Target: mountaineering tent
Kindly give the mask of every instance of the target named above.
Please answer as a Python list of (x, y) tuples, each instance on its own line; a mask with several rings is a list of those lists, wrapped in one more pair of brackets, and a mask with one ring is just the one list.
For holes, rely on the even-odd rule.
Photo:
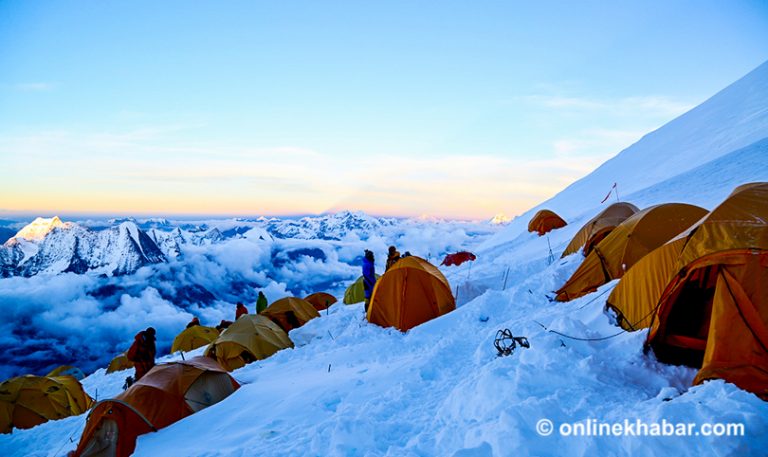
[(320, 315), (313, 305), (303, 299), (296, 297), (286, 297), (276, 301), (266, 308), (260, 315), (264, 316), (270, 319), (282, 328), (287, 333), (292, 329), (300, 327), (313, 318), (320, 317)]
[(293, 344), (286, 333), (280, 327), (265, 316), (248, 314), (243, 316), (227, 328), (205, 351), (206, 356), (215, 358), (228, 372), (241, 367), (253, 361), (265, 359), (281, 349), (292, 348)]
[(537, 212), (528, 224), (528, 232), (537, 232), (540, 237), (552, 230), (555, 229), (561, 228), (567, 225), (567, 222), (551, 210), (543, 209)]
[(327, 308), (331, 305), (337, 302), (337, 300), (334, 296), (324, 292), (318, 292), (309, 295), (303, 299), (311, 304), (318, 312)]
[(79, 381), (83, 379), (86, 375), (78, 368), (73, 366), (67, 365), (63, 365), (54, 369), (47, 374), (46, 373), (46, 377), (65, 376), (71, 376)]
[(705, 209), (692, 205), (677, 203), (669, 203), (649, 207), (628, 218), (596, 245), (569, 279), (556, 293), (556, 301), (569, 301), (594, 291), (600, 286), (614, 279), (621, 278), (625, 272), (647, 254), (690, 227), (708, 213)]
[[(364, 302), (365, 300), (363, 276), (360, 276), (355, 282), (346, 289), (344, 296), (343, 303), (349, 305)], [(377, 281), (380, 277), (380, 275), (376, 274)]]
[(26, 375), (7, 380), (0, 384), (0, 433), (10, 433), (12, 428), (27, 429), (48, 421), (60, 419), (84, 413), (94, 401), (84, 391), (80, 382), (71, 376), (45, 377)]
[(650, 327), (656, 307), (665, 287), (677, 272), (676, 268), (679, 255), (685, 245), (686, 237), (679, 236), (668, 242), (649, 253), (628, 270), (613, 290), (606, 302), (606, 308), (611, 309), (615, 312), (619, 324), (624, 330), (633, 331)]
[(677, 272), (664, 289), (645, 346), (652, 348), (657, 358), (664, 363), (683, 364), (700, 368), (694, 380), (695, 385), (709, 379), (719, 378), (732, 383), (763, 398), (768, 400), (768, 286), (768, 183), (753, 183), (737, 187), (728, 198), (690, 230), (678, 259)]
[(214, 328), (197, 325), (187, 328), (176, 336), (173, 342), (171, 350), (172, 353), (180, 350), (186, 352), (188, 352), (211, 343), (219, 336), (219, 332)]
[(96, 404), (90, 413), (74, 456), (79, 457), (112, 456), (119, 457), (128, 456), (134, 451), (137, 436), (163, 428), (224, 399), (241, 386), (214, 360), (204, 357), (195, 357), (188, 360), (167, 363), (155, 366), (144, 376), (124, 392), (113, 399), (102, 401)]
[(467, 261), (472, 261), (476, 260), (476, 255), (470, 252), (466, 251), (462, 251), (455, 253), (446, 255), (446, 256), (441, 263), (441, 265), (450, 266), (454, 265), (458, 266)]
[(383, 327), (392, 326), (402, 331), (406, 331), (423, 323), (454, 310), (455, 302), (448, 281), (436, 267), (425, 260), (416, 256), (410, 256), (401, 259), (388, 270), (375, 285), (367, 314), (368, 321)]
[(564, 251), (561, 257), (565, 257), (582, 249), (584, 256), (588, 255), (592, 248), (604, 238), (616, 227), (629, 217), (639, 211), (637, 207), (631, 203), (619, 202), (611, 205), (585, 224), (575, 235)]
[(128, 359), (125, 353), (122, 353), (115, 357), (110, 363), (107, 368), (106, 373), (108, 374), (114, 372), (132, 368), (134, 367), (134, 363)]

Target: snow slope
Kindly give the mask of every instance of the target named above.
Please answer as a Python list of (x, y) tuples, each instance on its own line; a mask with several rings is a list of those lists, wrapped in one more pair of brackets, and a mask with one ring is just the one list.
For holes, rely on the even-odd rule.
[[(627, 202), (634, 193), (758, 142), (768, 137), (768, 61), (700, 105), (647, 135), (603, 164), (587, 176), (575, 182), (552, 198), (531, 209), (511, 222), (508, 228), (486, 243), (486, 247), (499, 244), (509, 240), (524, 227), (536, 211), (543, 208), (551, 209), (570, 222), (587, 210), (594, 212), (614, 183), (618, 184), (619, 197)], [(752, 173), (747, 169), (738, 169), (735, 176)]]
[[(233, 456), (265, 455), (278, 456), (369, 456), (646, 455), (759, 455), (768, 445), (768, 403), (721, 380), (690, 388), (696, 370), (660, 364), (641, 352), (645, 332), (624, 333), (603, 342), (580, 342), (561, 337), (540, 326), (581, 337), (599, 337), (618, 333), (602, 310), (604, 302), (593, 297), (614, 286), (610, 283), (595, 294), (564, 304), (551, 304), (544, 296), (576, 268), (578, 261), (573, 255), (529, 276), (512, 277), (513, 286), (504, 291), (489, 291), (456, 311), (403, 334), (366, 323), (361, 306), (334, 305), (325, 314), (289, 334), (298, 346), (233, 372), (244, 387), (225, 401), (160, 431), (139, 438), (136, 455)], [(745, 424), (745, 437), (579, 437), (541, 436), (536, 433), (536, 422), (545, 417), (557, 424), (595, 419), (604, 422), (630, 421)], [(84, 423), (82, 415), (0, 437), (0, 445), (10, 455), (51, 456), (74, 447)], [(531, 349), (519, 349), (509, 357), (497, 357), (492, 344), (497, 329), (507, 328), (530, 339)], [(106, 375), (101, 370), (87, 378), (85, 388), (93, 395), (98, 388), (101, 398), (115, 394), (127, 372)]]

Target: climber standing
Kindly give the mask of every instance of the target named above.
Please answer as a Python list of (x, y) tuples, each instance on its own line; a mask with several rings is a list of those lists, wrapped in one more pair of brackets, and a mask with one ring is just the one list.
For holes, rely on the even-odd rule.
[(135, 372), (133, 382), (139, 381), (155, 364), (156, 347), (155, 343), (156, 339), (156, 330), (152, 327), (148, 327), (147, 329), (139, 332), (135, 337), (134, 341), (126, 354), (127, 359), (134, 362)]
[(263, 310), (267, 308), (268, 304), (267, 298), (266, 298), (265, 294), (261, 291), (259, 291), (258, 297), (256, 303), (256, 313), (258, 314), (262, 312)]
[(363, 259), (362, 270), (365, 301), (365, 308), (366, 315), (370, 304), (370, 300), (376, 281), (375, 268), (374, 261), (375, 261), (373, 252), (366, 249), (365, 254)]
[(388, 256), (387, 258), (385, 271), (388, 271), (400, 258), (400, 254), (397, 250), (395, 246), (390, 246), (388, 250)]

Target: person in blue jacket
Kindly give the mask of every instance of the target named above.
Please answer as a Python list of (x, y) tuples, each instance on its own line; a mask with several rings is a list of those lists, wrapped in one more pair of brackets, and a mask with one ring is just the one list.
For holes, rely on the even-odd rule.
[(374, 259), (374, 255), (372, 251), (366, 249), (362, 265), (363, 282), (365, 299), (365, 312), (367, 313), (371, 297), (376, 281)]

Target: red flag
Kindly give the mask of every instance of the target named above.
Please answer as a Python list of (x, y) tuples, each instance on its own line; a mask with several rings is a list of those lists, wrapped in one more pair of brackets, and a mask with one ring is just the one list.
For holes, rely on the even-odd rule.
[(604, 203), (610, 196), (610, 195), (613, 191), (613, 189), (615, 189), (617, 185), (617, 183), (614, 183), (609, 192), (606, 196), (601, 202), (602, 203)]

